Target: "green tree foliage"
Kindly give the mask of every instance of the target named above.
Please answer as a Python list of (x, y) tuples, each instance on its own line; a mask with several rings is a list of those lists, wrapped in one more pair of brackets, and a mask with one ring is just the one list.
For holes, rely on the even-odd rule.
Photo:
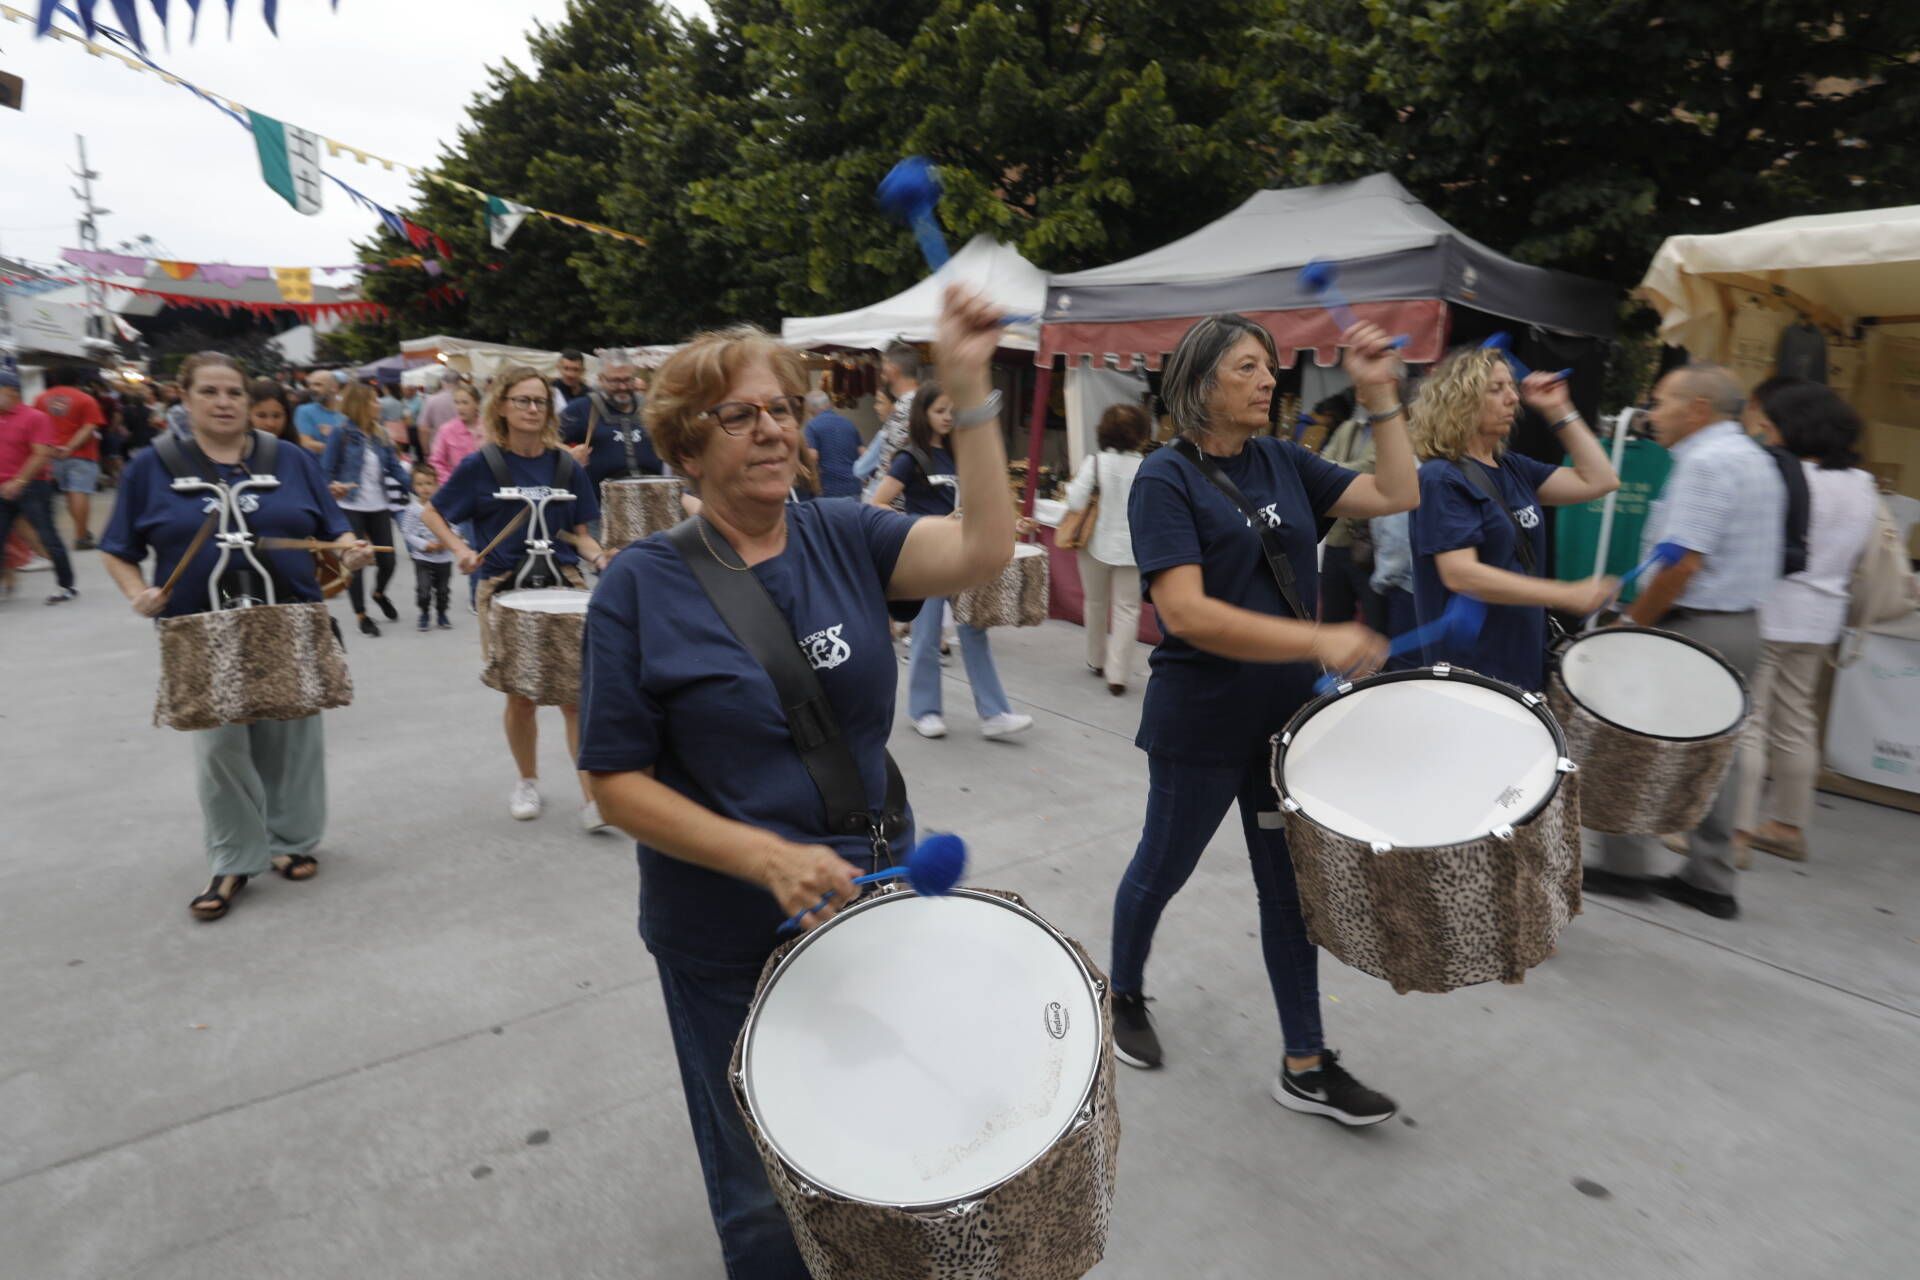
[(1275, 140), (1293, 182), (1340, 180), (1388, 169), (1461, 229), (1522, 260), (1634, 285), (1667, 235), (1720, 232), (1785, 216), (1915, 202), (1920, 192), (1913, 140), (1920, 121), (1920, 5), (1828, 0), (1607, 0), (1273, 0), (1274, 17), (1261, 28)]

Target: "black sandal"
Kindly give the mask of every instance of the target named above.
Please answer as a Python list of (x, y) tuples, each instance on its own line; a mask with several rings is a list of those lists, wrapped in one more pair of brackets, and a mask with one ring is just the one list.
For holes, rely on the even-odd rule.
[(234, 899), (247, 884), (249, 877), (242, 875), (216, 876), (210, 882), (206, 891), (191, 901), (190, 910), (197, 919), (203, 922), (218, 920), (226, 914)]
[(309, 855), (301, 854), (284, 854), (276, 856), (272, 859), (272, 869), (287, 879), (295, 881), (309, 879), (317, 874), (318, 866), (317, 859)]

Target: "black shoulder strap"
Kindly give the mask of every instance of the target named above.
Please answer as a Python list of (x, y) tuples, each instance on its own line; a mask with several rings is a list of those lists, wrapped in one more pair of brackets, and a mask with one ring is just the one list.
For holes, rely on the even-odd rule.
[(554, 479), (554, 488), (570, 490), (572, 485), (576, 465), (572, 455), (565, 447), (558, 449)]
[[(707, 595), (724, 622), (771, 678), (783, 707), (794, 744), (826, 804), (830, 828), (837, 834), (856, 834), (894, 838), (904, 832), (906, 801), (904, 781), (889, 752), (887, 756), (887, 789), (878, 823), (871, 814), (857, 765), (840, 732), (833, 709), (783, 615), (754, 575), (715, 559), (718, 553), (737, 559), (723, 537), (709, 526), (704, 540), (699, 515), (680, 522), (665, 535)], [(885, 856), (884, 839), (876, 839), (876, 854)]]
[[(154, 450), (170, 474), (176, 479), (197, 476), (218, 483), (218, 474), (194, 441), (185, 440), (169, 429), (153, 441)], [(279, 438), (255, 429), (252, 433), (254, 447), (249, 459), (248, 470), (255, 474), (276, 475)]]
[(1265, 556), (1286, 605), (1297, 619), (1313, 621), (1316, 614), (1305, 610), (1299, 597), (1294, 570), (1277, 535), (1259, 515), (1251, 503), (1221, 468), (1188, 438), (1181, 435), (1170, 446), (1175, 452), (1195, 465), (1204, 477), (1236, 506), (1259, 536)]
[(191, 478), (202, 473), (190, 462), (177, 434), (168, 428), (153, 440), (154, 451), (174, 479)]
[(919, 469), (923, 478), (930, 483), (932, 476), (932, 461), (929, 453), (919, 445), (909, 442), (905, 447), (905, 451), (912, 458)]
[(1474, 460), (1464, 458), (1455, 462), (1455, 466), (1472, 485), (1506, 514), (1514, 526), (1516, 554), (1525, 573), (1532, 577), (1537, 575), (1536, 562), (1530, 531), (1525, 528), (1509, 506), (1483, 465)]
[(494, 478), (497, 488), (503, 489), (513, 487), (511, 478), (508, 472), (503, 454), (498, 445), (490, 442), (482, 447), (481, 453)]
[(256, 474), (277, 475), (278, 446), (280, 442), (278, 437), (256, 429), (253, 433), (255, 444), (250, 463), (249, 470)]

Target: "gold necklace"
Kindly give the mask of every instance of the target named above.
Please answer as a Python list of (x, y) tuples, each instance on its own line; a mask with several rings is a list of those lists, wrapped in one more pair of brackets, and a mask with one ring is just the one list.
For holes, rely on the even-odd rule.
[(727, 569), (738, 572), (749, 572), (751, 568), (743, 563), (737, 566), (729, 563), (713, 548), (706, 532), (707, 520), (703, 517), (696, 517), (697, 522), (696, 527), (702, 542), (712, 557), (720, 564)]

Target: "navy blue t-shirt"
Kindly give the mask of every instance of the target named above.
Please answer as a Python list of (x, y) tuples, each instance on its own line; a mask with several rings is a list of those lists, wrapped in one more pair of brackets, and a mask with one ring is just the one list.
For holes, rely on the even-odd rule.
[[(1258, 752), (1310, 696), (1319, 668), (1311, 663), (1251, 664), (1203, 652), (1169, 631), (1154, 651), (1136, 745), (1197, 762), (1239, 765)], [(1237, 507), (1209, 483), (1195, 464), (1165, 447), (1140, 464), (1127, 505), (1133, 548), (1147, 596), (1156, 573), (1181, 565), (1200, 564), (1207, 596), (1273, 616), (1290, 617), (1264, 555), (1261, 539)], [(1318, 600), (1317, 527), (1357, 475), (1290, 441), (1258, 436), (1235, 457), (1214, 459), (1279, 536), (1294, 570), (1297, 596), (1311, 610)]]
[(902, 482), (904, 509), (908, 514), (942, 516), (951, 514), (956, 508), (958, 491), (953, 458), (948, 449), (937, 446), (925, 451), (929, 466), (923, 469), (910, 451), (905, 448), (896, 454), (889, 468), (889, 475)]
[(661, 475), (665, 469), (642, 425), (643, 397), (635, 396), (635, 408), (631, 414), (621, 415), (606, 405), (596, 417), (593, 412), (595, 396), (587, 396), (569, 402), (560, 419), (563, 442), (572, 445), (586, 442), (588, 422), (593, 421), (593, 433), (586, 467), (595, 490), (605, 479), (629, 476), (627, 445), (631, 442), (639, 474)]
[[(872, 869), (867, 837), (828, 834), (824, 801), (798, 754), (770, 677), (727, 627), (675, 548), (656, 536), (624, 548), (601, 577), (590, 604), (584, 641), (579, 769), (621, 773), (654, 767), (656, 779), (715, 812), (794, 841), (830, 846), (864, 871)], [(913, 520), (890, 511), (841, 500), (787, 506), (787, 549), (751, 570), (773, 600), (811, 661), (876, 809), (885, 798), (885, 746), (894, 716), (897, 664), (888, 629), (886, 588)], [(764, 889), (639, 845), (640, 934), (656, 956), (683, 967), (745, 975), (757, 972), (774, 945), (783, 911)]]
[[(434, 496), (432, 504), (449, 523), (457, 526), (471, 519), (475, 524), (474, 550), (484, 547), (528, 505), (520, 499), (496, 499), (497, 484), (482, 450), (464, 458)], [(574, 501), (554, 500), (546, 508), (549, 532), (572, 531), (600, 517), (596, 490), (583, 467), (571, 466)], [(533, 459), (502, 450), (513, 487), (530, 488), (553, 486), (562, 452), (554, 448)], [(523, 557), (532, 524), (531, 516), (486, 556), (481, 576), (491, 577), (510, 572)], [(580, 559), (570, 543), (554, 538), (555, 562), (562, 564), (576, 563)]]
[(805, 443), (817, 453), (823, 497), (858, 497), (863, 487), (853, 474), (853, 468), (863, 447), (858, 430), (851, 421), (836, 412), (830, 410), (817, 415), (807, 422), (804, 431)]
[[(138, 453), (125, 467), (112, 517), (99, 549), (131, 563), (140, 563), (151, 549), (155, 556), (152, 584), (163, 585), (209, 515), (217, 511), (217, 498), (209, 492), (177, 492), (171, 488), (173, 478), (155, 449)], [(247, 490), (239, 498), (243, 519), (253, 536), (312, 537), (330, 542), (351, 531), (345, 517), (329, 493), (317, 462), (309, 451), (282, 440), (277, 447), (274, 472), (281, 482), (277, 488)], [(255, 548), (254, 556), (274, 574), (277, 604), (322, 600), (310, 551), (265, 551)], [(220, 551), (210, 534), (171, 593), (162, 616), (178, 616), (210, 610), (208, 584)], [(217, 474), (231, 484), (249, 474), (244, 466), (213, 464)]]
[[(1490, 470), (1473, 460), (1430, 459), (1419, 467), (1420, 502), (1410, 521), (1410, 541), (1414, 559), (1414, 590), (1417, 615), (1423, 622), (1440, 616), (1453, 595), (1442, 583), (1434, 559), (1438, 553), (1474, 547), (1482, 564), (1518, 573), (1525, 572), (1517, 552), (1516, 518), (1527, 531), (1539, 569), (1546, 565), (1544, 520), (1537, 490), (1558, 468), (1509, 451)], [(1428, 647), (1426, 662), (1447, 661), (1531, 691), (1543, 690), (1547, 611), (1539, 606), (1491, 605), (1477, 640), (1465, 645)], [(1461, 467), (1479, 467), (1494, 478), (1504, 504), (1492, 503), (1461, 471)]]

